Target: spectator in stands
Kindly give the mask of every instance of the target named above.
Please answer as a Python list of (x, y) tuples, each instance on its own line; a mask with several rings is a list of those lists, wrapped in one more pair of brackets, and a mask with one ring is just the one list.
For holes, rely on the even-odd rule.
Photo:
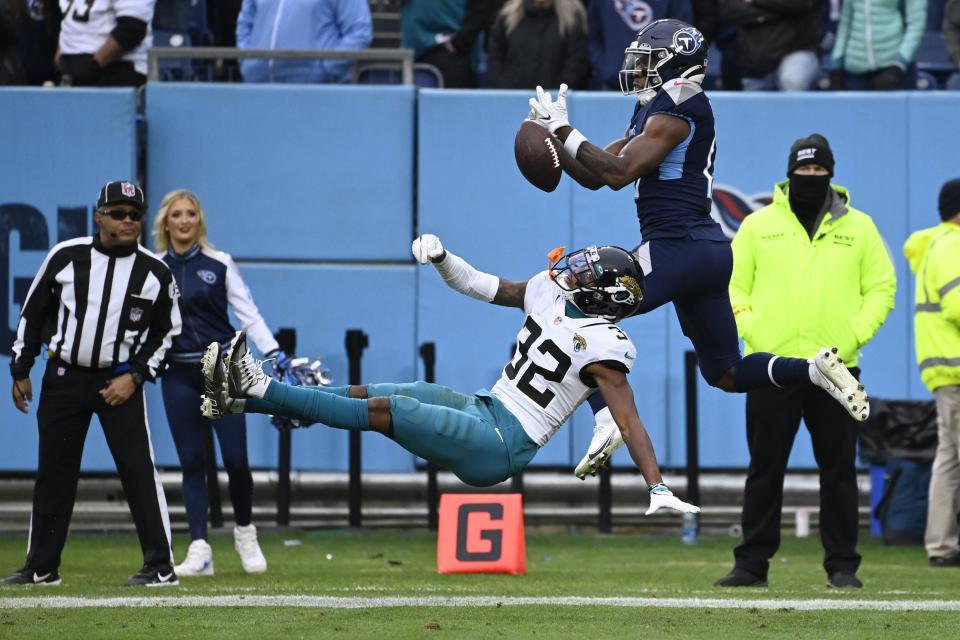
[(818, 50), (821, 40), (822, 0), (720, 0), (719, 7), (724, 20), (737, 26), (737, 58), (743, 78), (743, 90), (759, 91), (764, 90), (802, 91), (811, 89), (819, 70)]
[[(625, 47), (633, 40), (639, 31), (655, 20), (666, 18), (673, 18), (689, 23), (694, 23), (690, 0), (588, 0), (588, 25), (589, 57), (593, 73), (592, 86), (604, 90), (620, 90), (619, 73), (623, 60)], [(709, 35), (703, 34), (709, 40), (713, 34)], [(564, 78), (571, 87), (570, 82)]]
[[(237, 21), (237, 47), (242, 49), (309, 50), (353, 50), (369, 48), (372, 39), (372, 21), (367, 0), (306, 0), (295, 2), (278, 2), (271, 0), (244, 0)], [(338, 83), (349, 81), (352, 61), (341, 59), (307, 59), (299, 60), (245, 59), (239, 64), (245, 82)]]
[[(945, 40), (947, 49), (954, 64), (960, 73), (960, 0), (948, 0), (945, 8), (942, 26), (942, 33)], [(947, 88), (956, 90), (960, 89), (960, 75), (953, 75), (947, 83)]]
[[(847, 189), (830, 183), (835, 170), (832, 151), (825, 137), (815, 134), (795, 141), (788, 157), (787, 180), (775, 185), (773, 203), (746, 217), (733, 241), (734, 264), (729, 293), (746, 353), (768, 351), (795, 357), (814, 352), (821, 343), (837, 344), (841, 361), (859, 379), (857, 359), (860, 348), (873, 337), (893, 307), (896, 285), (893, 263), (873, 221), (868, 215), (851, 207)], [(784, 476), (791, 449), (802, 417), (810, 434), (820, 474), (820, 531), (825, 554), (824, 564), (830, 587), (863, 587), (856, 574), (862, 557), (857, 552), (859, 497), (855, 460), (858, 423), (822, 389), (811, 385), (748, 391), (746, 402), (747, 439), (750, 458), (742, 515), (743, 541), (734, 549), (735, 569), (714, 584), (721, 587), (766, 586), (769, 562), (779, 548)]]
[(405, 0), (401, 12), (401, 47), (414, 49), (416, 62), (433, 65), (439, 70), (446, 88), (475, 88), (477, 81), (475, 70), (476, 63), (475, 46), (479, 35), (492, 24), (502, 0)]
[(573, 89), (584, 89), (589, 75), (589, 66), (587, 57), (586, 12), (580, 0), (509, 0), (503, 7), (492, 30), (487, 58), (489, 87), (503, 89), (516, 88), (528, 89), (539, 85), (550, 88), (558, 88), (564, 81)]
[[(183, 472), (183, 492), (191, 539), (185, 559), (175, 569), (178, 576), (209, 576), (214, 574), (212, 550), (207, 541), (208, 492), (206, 483), (207, 433), (214, 426), (201, 415), (201, 395), (204, 391), (201, 358), (207, 345), (214, 341), (226, 343), (235, 335), (227, 314), (230, 308), (261, 351), (276, 359), (277, 367), (289, 365), (290, 359), (282, 352), (255, 305), (237, 267), (228, 254), (215, 250), (208, 241), (204, 212), (196, 195), (183, 189), (167, 193), (161, 204), (154, 225), (154, 234), (158, 256), (170, 267), (180, 292), (180, 307), (183, 329), (174, 339), (168, 355), (168, 367), (162, 378), (162, 393), (168, 421)], [(266, 572), (267, 563), (258, 543), (256, 527), (252, 523), (253, 482), (247, 456), (246, 425), (242, 415), (230, 415), (214, 424), (229, 482), (230, 494), (236, 522), (234, 530), (235, 548), (247, 573), (257, 574)]]
[(934, 394), (938, 415), (938, 443), (930, 481), (925, 543), (930, 567), (960, 567), (960, 545), (958, 541), (958, 498), (960, 494), (960, 177), (944, 183), (939, 194), (940, 225), (913, 233), (904, 245), (904, 253), (916, 275), (914, 324), (916, 353), (923, 384)]
[(105, 0), (101, 2), (69, 3), (62, 17), (57, 60), (64, 84), (74, 86), (139, 86), (145, 83), (147, 68), (147, 49), (152, 46), (151, 24), (155, 0)]
[(830, 60), (830, 88), (854, 90), (892, 90), (912, 88), (915, 84), (915, 72), (914, 59), (925, 29), (927, 0), (843, 0), (836, 38)]

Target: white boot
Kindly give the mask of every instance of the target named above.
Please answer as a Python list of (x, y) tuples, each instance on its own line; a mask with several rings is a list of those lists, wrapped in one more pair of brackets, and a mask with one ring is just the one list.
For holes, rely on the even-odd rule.
[(196, 539), (190, 543), (186, 557), (183, 562), (174, 569), (175, 573), (179, 576), (214, 576), (214, 569), (212, 557), (212, 549), (208, 543), (202, 539)]
[(256, 527), (252, 524), (244, 526), (238, 526), (234, 527), (235, 548), (240, 557), (243, 568), (246, 573), (253, 574), (261, 574), (266, 572), (267, 568), (267, 562), (262, 552), (257, 539), (257, 534)]

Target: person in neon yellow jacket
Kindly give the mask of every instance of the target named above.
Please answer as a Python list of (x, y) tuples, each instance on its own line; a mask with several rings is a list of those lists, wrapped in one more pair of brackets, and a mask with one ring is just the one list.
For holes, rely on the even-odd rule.
[[(739, 333), (745, 344), (745, 353), (770, 352), (789, 357), (811, 357), (823, 343), (836, 345), (843, 362), (859, 380), (858, 358), (860, 349), (874, 336), (893, 307), (896, 285), (894, 269), (887, 247), (870, 216), (852, 207), (847, 189), (831, 184), (835, 162), (828, 141), (818, 133), (795, 141), (788, 158), (787, 180), (775, 185), (773, 203), (747, 216), (732, 242), (734, 262), (729, 291)], [(831, 587), (863, 587), (856, 574), (862, 557), (856, 551), (858, 527), (858, 492), (855, 465), (857, 424), (822, 388), (797, 386), (748, 391), (746, 409), (748, 446), (751, 455), (742, 514), (743, 541), (736, 547), (734, 571), (714, 583), (718, 586), (766, 586), (770, 560), (779, 548), (784, 476), (789, 456), (802, 417), (809, 430), (820, 473), (820, 527), (825, 556), (823, 565)]]
[(960, 567), (957, 520), (960, 491), (960, 177), (944, 183), (939, 198), (940, 225), (913, 233), (904, 245), (904, 252), (916, 277), (915, 310), (914, 320), (916, 353), (922, 380), (935, 397), (938, 414), (938, 445), (931, 476), (925, 543), (930, 565), (934, 567)]

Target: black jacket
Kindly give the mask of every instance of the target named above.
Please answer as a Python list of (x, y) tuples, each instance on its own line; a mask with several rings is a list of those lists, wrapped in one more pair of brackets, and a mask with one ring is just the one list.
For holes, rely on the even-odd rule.
[(821, 40), (821, 27), (822, 1), (816, 0), (719, 0), (720, 14), (724, 21), (736, 25), (738, 34), (738, 61), (743, 77), (763, 77), (776, 70), (780, 62), (787, 54), (801, 50), (817, 51)]
[(557, 88), (563, 81), (573, 89), (585, 88), (589, 75), (589, 68), (586, 30), (580, 27), (573, 29), (561, 39), (557, 17), (553, 9), (528, 11), (513, 31), (508, 35), (502, 18), (498, 19), (492, 31), (487, 59), (489, 86), (493, 88), (515, 88), (530, 89), (538, 85), (548, 88)]

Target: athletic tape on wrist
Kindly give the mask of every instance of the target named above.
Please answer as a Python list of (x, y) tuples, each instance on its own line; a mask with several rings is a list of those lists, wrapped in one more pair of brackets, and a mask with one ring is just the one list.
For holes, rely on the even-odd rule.
[(573, 129), (568, 136), (564, 144), (564, 149), (575, 159), (579, 148), (587, 139), (583, 134), (576, 129)]

